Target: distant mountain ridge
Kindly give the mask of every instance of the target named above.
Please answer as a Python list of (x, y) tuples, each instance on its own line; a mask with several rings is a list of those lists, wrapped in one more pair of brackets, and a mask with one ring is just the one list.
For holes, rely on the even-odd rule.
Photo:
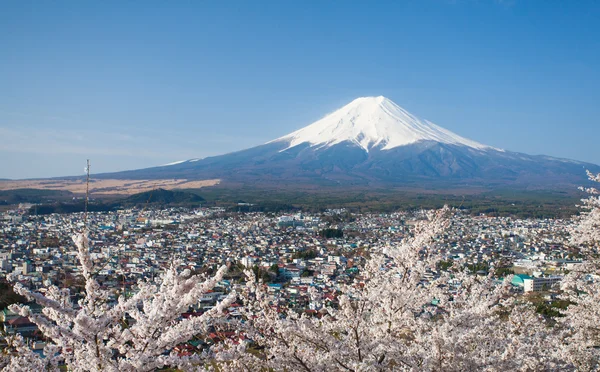
[(440, 187), (474, 185), (493, 187), (507, 185), (523, 188), (552, 188), (569, 187), (586, 181), (585, 169), (600, 173), (600, 166), (572, 160), (510, 152), (485, 145), (463, 137), (428, 121), (418, 118), (385, 97), (360, 97), (308, 126), (262, 145), (240, 151), (202, 159), (193, 159), (145, 169), (98, 175), (102, 178), (143, 179), (185, 178), (190, 179), (221, 179), (223, 184), (232, 183), (251, 185), (284, 185), (288, 187), (311, 186), (356, 187), (374, 187), (435, 185)]

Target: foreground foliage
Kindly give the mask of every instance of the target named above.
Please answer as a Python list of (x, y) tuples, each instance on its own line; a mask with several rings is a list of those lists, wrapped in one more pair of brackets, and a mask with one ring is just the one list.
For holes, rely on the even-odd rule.
[(260, 354), (244, 352), (232, 355), (226, 367), (231, 370), (255, 370), (266, 367), (276, 370), (312, 371), (427, 370), (461, 371), (470, 370), (533, 370), (566, 368), (569, 364), (547, 350), (552, 349), (553, 332), (531, 306), (520, 302), (510, 292), (510, 280), (500, 285), (494, 285), (492, 277), (479, 277), (462, 270), (446, 272), (438, 278), (427, 281), (422, 280), (440, 262), (433, 247), (429, 246), (433, 237), (442, 232), (450, 221), (448, 209), (442, 209), (416, 227), (415, 235), (398, 247), (391, 247), (368, 263), (362, 282), (340, 288), (339, 306), (326, 308), (323, 317), (288, 312), (287, 317), (282, 317), (265, 292), (262, 284), (251, 280), (245, 296), (247, 321), (246, 330), (264, 351)]
[(175, 346), (190, 339), (195, 335), (206, 331), (209, 325), (222, 315), (225, 308), (235, 300), (235, 293), (201, 316), (180, 319), (180, 314), (199, 302), (200, 297), (214, 287), (222, 278), (227, 269), (223, 267), (208, 281), (197, 275), (190, 275), (189, 269), (179, 273), (176, 262), (156, 281), (139, 281), (137, 292), (128, 298), (121, 296), (116, 302), (110, 301), (110, 291), (101, 287), (94, 277), (96, 271), (90, 258), (87, 235), (78, 233), (74, 238), (85, 284), (85, 297), (76, 304), (71, 302), (69, 290), (50, 285), (44, 295), (32, 292), (18, 283), (14, 287), (16, 292), (44, 307), (41, 314), (33, 313), (29, 307), (24, 305), (12, 305), (11, 310), (29, 318), (51, 341), (45, 346), (43, 358), (30, 351), (19, 335), (10, 337), (5, 353), (15, 353), (13, 357), (7, 359), (6, 371), (56, 369), (63, 363), (72, 371), (149, 371), (167, 366), (189, 369), (203, 365), (207, 355), (180, 356), (173, 352), (169, 353)]

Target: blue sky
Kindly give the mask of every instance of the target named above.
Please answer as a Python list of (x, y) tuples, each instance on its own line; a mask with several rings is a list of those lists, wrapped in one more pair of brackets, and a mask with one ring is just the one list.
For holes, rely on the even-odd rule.
[(26, 178), (82, 174), (87, 157), (91, 159), (93, 173), (139, 168), (186, 159), (220, 154), (257, 145), (305, 126), (359, 96), (384, 95), (414, 114), (478, 142), (514, 151), (571, 158), (600, 164), (600, 1), (471, 0), (373, 1), (178, 1), (2, 1), (0, 12), (0, 178)]

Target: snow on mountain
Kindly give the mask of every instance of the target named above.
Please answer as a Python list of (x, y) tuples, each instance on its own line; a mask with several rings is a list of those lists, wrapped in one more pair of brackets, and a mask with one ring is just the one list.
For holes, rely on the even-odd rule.
[(163, 166), (170, 166), (180, 164), (188, 161), (190, 160), (179, 160), (181, 161), (176, 161), (162, 165)]
[(433, 141), (441, 143), (465, 146), (480, 150), (496, 149), (465, 138), (425, 120), (418, 118), (383, 96), (377, 97), (364, 97), (358, 98), (341, 108), (308, 126), (285, 136), (269, 142), (268, 143), (289, 141), (289, 146), (283, 151), (304, 143), (308, 143), (312, 146), (321, 147), (329, 147), (347, 141), (353, 142), (368, 152), (372, 148), (377, 147), (383, 150), (387, 150), (421, 141)]

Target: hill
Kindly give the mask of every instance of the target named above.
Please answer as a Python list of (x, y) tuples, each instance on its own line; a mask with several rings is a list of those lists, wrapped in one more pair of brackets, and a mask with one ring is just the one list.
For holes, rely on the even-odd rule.
[(52, 190), (30, 189), (15, 189), (13, 190), (0, 190), (0, 204), (12, 205), (22, 203), (49, 203), (59, 201), (69, 200), (73, 198), (73, 193), (63, 190)]
[(195, 193), (183, 191), (172, 191), (159, 188), (159, 189), (144, 192), (132, 195), (120, 201), (119, 204), (124, 205), (142, 205), (146, 204), (157, 205), (184, 205), (188, 206), (201, 204), (206, 200)]

